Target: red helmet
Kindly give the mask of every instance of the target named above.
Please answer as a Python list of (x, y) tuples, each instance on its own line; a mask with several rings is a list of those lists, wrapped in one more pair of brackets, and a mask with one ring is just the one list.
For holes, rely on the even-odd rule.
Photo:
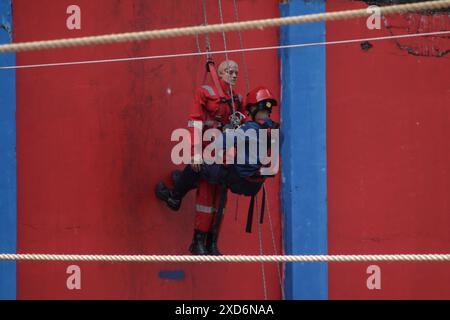
[(244, 106), (247, 110), (251, 105), (257, 105), (261, 103), (259, 102), (271, 102), (267, 105), (269, 109), (273, 106), (277, 106), (277, 101), (269, 89), (263, 86), (259, 86), (249, 92), (246, 97), (244, 101)]

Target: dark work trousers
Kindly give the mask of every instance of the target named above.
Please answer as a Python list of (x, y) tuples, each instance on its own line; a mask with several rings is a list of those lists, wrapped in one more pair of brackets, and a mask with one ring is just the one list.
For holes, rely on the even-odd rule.
[(225, 174), (225, 168), (222, 166), (224, 165), (216, 164), (207, 165), (202, 163), (200, 172), (195, 172), (190, 165), (187, 165), (182, 172), (180, 177), (176, 183), (174, 187), (174, 192), (178, 194), (182, 198), (191, 190), (196, 189), (198, 185), (198, 180), (203, 179), (211, 184), (219, 184), (222, 176)]

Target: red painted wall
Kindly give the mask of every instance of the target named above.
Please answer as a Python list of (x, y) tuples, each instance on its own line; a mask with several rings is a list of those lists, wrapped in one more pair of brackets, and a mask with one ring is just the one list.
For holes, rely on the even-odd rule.
[[(192, 57), (175, 59), (19, 70), (17, 76), (18, 249), (20, 253), (139, 254), (186, 254), (192, 235), (194, 212), (194, 194), (189, 195), (180, 214), (173, 213), (155, 199), (153, 193), (154, 185), (161, 179), (168, 180), (169, 174), (175, 167), (170, 160), (172, 129), (185, 127), (195, 87), (202, 84), (205, 58)], [(66, 287), (68, 263), (18, 263), (18, 299), (33, 299), (263, 299), (261, 264), (133, 264), (81, 263), (82, 287), (81, 291), (69, 291)], [(15, 42), (93, 35), (202, 24), (201, 1), (136, 0), (132, 1), (76, 0), (82, 11), (82, 31), (69, 31), (66, 27), (66, 9), (74, 1), (58, 0), (13, 0)], [(191, 36), (177, 39), (22, 53), (17, 55), (17, 65), (41, 63), (127, 57), (196, 51), (195, 39)], [(231, 197), (223, 229), (221, 247), (225, 254), (259, 254), (257, 231), (250, 235), (244, 233), (248, 200), (241, 198), (236, 222), (235, 211), (236, 197)], [(278, 60), (276, 50), (247, 54), (251, 86), (266, 84), (279, 94)], [(238, 1), (241, 20), (279, 16), (278, 1)], [(245, 47), (272, 45), (278, 41), (277, 29), (243, 32)], [(269, 182), (270, 207), (274, 222), (277, 247), (281, 246), (278, 187), (279, 179)], [(275, 264), (266, 265), (268, 297), (277, 300), (281, 296)], [(160, 270), (185, 270), (185, 280), (161, 280), (158, 275)], [(273, 254), (272, 242), (268, 222), (263, 227), (264, 254)], [(209, 1), (209, 23), (219, 22), (217, 1)], [(234, 21), (234, 15), (231, 1), (224, 1), (225, 21)], [(228, 35), (228, 48), (239, 48), (238, 37), (235, 33)], [(221, 35), (212, 36), (213, 49), (224, 49)], [(244, 69), (241, 65), (240, 93), (245, 90)], [(230, 56), (241, 63), (239, 54)]]
[[(450, 206), (449, 202), (450, 180), (450, 116), (449, 53), (439, 58), (433, 57), (450, 49), (450, 40), (444, 38), (422, 39), (411, 40), (371, 42), (373, 48), (364, 53), (359, 44), (327, 46), (327, 106), (329, 254), (340, 254), (448, 253), (450, 249)], [(450, 299), (450, 263), (381, 263), (329, 264), (329, 299)], [(369, 31), (364, 19), (327, 23), (327, 41), (336, 40), (444, 30), (450, 30), (449, 16), (444, 14), (432, 16), (410, 14), (403, 16), (391, 16), (383, 21), (381, 30)], [(366, 284), (368, 266), (374, 264), (381, 267), (381, 290), (368, 290)], [(327, 1), (327, 11), (363, 8), (365, 3), (340, 0)], [(408, 54), (407, 47), (413, 54)]]

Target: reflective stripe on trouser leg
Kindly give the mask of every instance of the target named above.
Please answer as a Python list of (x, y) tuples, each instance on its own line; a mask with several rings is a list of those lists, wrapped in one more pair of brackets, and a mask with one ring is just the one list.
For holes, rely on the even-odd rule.
[(217, 210), (218, 198), (219, 194), (217, 185), (213, 185), (202, 179), (200, 179), (197, 190), (196, 203), (195, 229), (205, 232), (209, 232), (212, 226), (214, 219), (215, 214)]

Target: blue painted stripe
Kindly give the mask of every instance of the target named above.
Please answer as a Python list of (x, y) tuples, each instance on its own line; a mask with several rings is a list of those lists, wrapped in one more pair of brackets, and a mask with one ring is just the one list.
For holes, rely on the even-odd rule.
[[(0, 70), (0, 167), (1, 171), (0, 176), (0, 253), (16, 253), (17, 224), (16, 185), (16, 128), (15, 117), (16, 103), (15, 70)], [(12, 300), (16, 299), (16, 266), (15, 262), (0, 262), (0, 299), (5, 300)], [(12, 7), (11, 0), (0, 0), (0, 44), (12, 43)], [(0, 54), (0, 65), (15, 65), (15, 54)]]
[(184, 280), (185, 278), (185, 272), (182, 270), (170, 271), (166, 270), (162, 270), (161, 272), (160, 270), (159, 276), (161, 279), (174, 280)]
[[(324, 46), (295, 49), (280, 50), (282, 66), (282, 113), (283, 135), (282, 154), (283, 160), (282, 175), (282, 197), (285, 220), (284, 228), (285, 254), (327, 254), (327, 204), (326, 161), (326, 54)], [(295, 263), (286, 265), (286, 299), (328, 299), (328, 268), (326, 263), (310, 264)], [(315, 24), (294, 25), (281, 28), (281, 41), (283, 45), (300, 43), (325, 41), (325, 23), (313, 23)], [(325, 12), (325, 0), (291, 0), (286, 4), (280, 5), (281, 15), (286, 16)]]

